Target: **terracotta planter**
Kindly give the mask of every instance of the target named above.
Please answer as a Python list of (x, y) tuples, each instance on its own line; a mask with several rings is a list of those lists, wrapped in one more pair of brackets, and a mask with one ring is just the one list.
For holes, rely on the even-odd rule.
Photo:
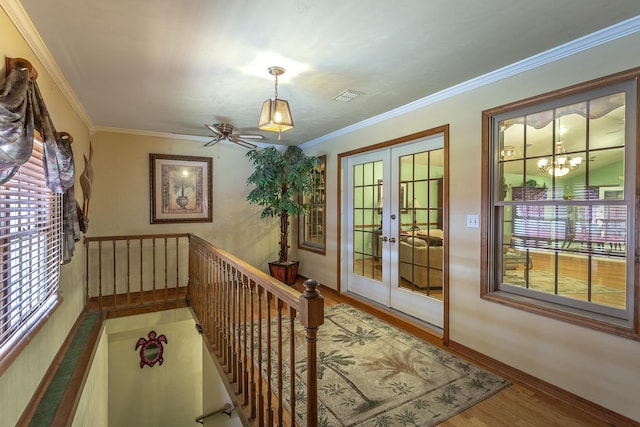
[(270, 262), (269, 265), (270, 275), (273, 277), (290, 286), (296, 283), (299, 264), (299, 261), (288, 261), (284, 263), (274, 262)]

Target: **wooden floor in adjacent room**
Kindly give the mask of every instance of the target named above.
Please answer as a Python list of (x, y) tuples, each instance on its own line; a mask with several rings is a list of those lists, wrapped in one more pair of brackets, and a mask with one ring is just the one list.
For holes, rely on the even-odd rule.
[[(574, 427), (589, 427), (622, 426), (623, 424), (597, 419), (582, 410), (527, 386), (516, 382), (511, 378), (506, 378), (512, 381), (512, 385), (461, 413), (440, 424), (441, 426), (458, 427), (464, 427), (473, 426), (478, 427), (513, 426), (526, 427), (551, 426)], [(326, 306), (347, 302), (339, 295), (335, 291), (322, 287), (321, 292)], [(304, 289), (301, 280), (293, 286), (302, 293)], [(494, 372), (497, 374), (506, 377), (502, 372)], [(452, 353), (451, 349), (442, 347)], [(358, 308), (365, 310), (367, 309), (359, 306)], [(395, 325), (401, 329), (402, 325)], [(386, 318), (382, 320), (390, 321)]]

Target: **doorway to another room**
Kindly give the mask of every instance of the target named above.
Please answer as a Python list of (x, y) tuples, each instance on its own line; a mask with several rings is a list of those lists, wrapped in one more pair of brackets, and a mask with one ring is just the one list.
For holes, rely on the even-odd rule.
[(340, 154), (343, 192), (341, 226), (342, 237), (340, 265), (341, 290), (426, 323), (438, 332), (446, 333), (446, 312), (448, 295), (447, 250), (447, 165), (448, 161), (447, 146), (448, 127), (412, 135), (377, 146), (372, 150)]

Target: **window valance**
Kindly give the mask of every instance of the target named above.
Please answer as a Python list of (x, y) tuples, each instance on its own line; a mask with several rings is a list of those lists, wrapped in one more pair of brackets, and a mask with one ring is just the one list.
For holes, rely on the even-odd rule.
[(0, 184), (7, 182), (30, 157), (33, 151), (34, 133), (38, 131), (43, 142), (46, 179), (47, 186), (55, 193), (63, 194), (65, 215), (64, 234), (64, 261), (67, 262), (71, 259), (74, 243), (80, 239), (80, 234), (74, 192), (75, 171), (73, 153), (71, 148), (72, 136), (65, 132), (57, 132), (45, 104), (37, 84), (37, 71), (27, 60), (20, 58), (6, 58), (6, 79), (0, 86)]

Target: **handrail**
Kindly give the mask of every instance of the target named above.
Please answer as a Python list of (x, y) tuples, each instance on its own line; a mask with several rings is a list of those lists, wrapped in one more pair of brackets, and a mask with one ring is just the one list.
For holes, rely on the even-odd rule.
[(203, 424), (204, 419), (218, 414), (223, 413), (229, 416), (230, 416), (232, 411), (235, 409), (231, 404), (227, 403), (226, 403), (223, 408), (207, 413), (195, 418), (195, 422), (202, 424)]
[[(318, 426), (318, 416), (316, 342), (318, 329), (324, 323), (324, 301), (318, 290), (318, 282), (311, 280), (304, 281), (304, 293), (286, 285), (229, 253), (192, 234), (172, 233), (167, 234), (85, 237), (87, 311), (107, 312), (111, 315), (126, 315), (161, 309), (190, 306), (208, 349), (217, 364), (235, 407), (241, 409), (237, 414), (243, 421), (259, 427), (278, 425), (290, 426), (299, 425)], [(298, 383), (306, 370), (306, 411), (296, 411), (296, 376)], [(297, 367), (296, 359), (306, 356), (306, 367)]]
[[(211, 352), (225, 369), (230, 382), (236, 385), (235, 392), (241, 396), (248, 418), (257, 420), (257, 425), (297, 425), (300, 421), (296, 417), (296, 376), (292, 372), (296, 367), (296, 350), (306, 352), (306, 426), (317, 426), (318, 420), (316, 344), (318, 327), (324, 322), (324, 301), (318, 290), (318, 282), (308, 279), (304, 284), (306, 291), (302, 294), (226, 252), (195, 236), (190, 236), (190, 282), (188, 290), (188, 301), (203, 330), (203, 334)], [(296, 342), (295, 323), (296, 317), (304, 329), (305, 343)], [(286, 409), (284, 393), (288, 386), (288, 406)], [(283, 377), (289, 377), (289, 384), (283, 384)]]

